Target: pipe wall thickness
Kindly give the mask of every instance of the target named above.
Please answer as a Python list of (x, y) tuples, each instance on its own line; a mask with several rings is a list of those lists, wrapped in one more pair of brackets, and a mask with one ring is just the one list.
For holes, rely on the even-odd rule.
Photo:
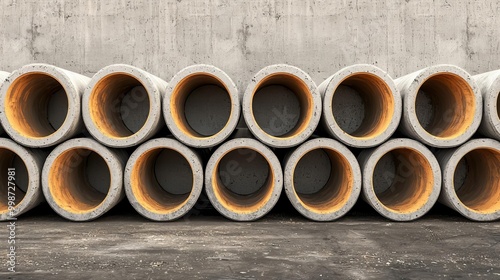
[(48, 203), (54, 211), (64, 218), (74, 221), (89, 221), (97, 218), (106, 213), (120, 201), (125, 195), (123, 189), (123, 173), (127, 158), (125, 152), (108, 148), (90, 138), (77, 138), (66, 141), (55, 148), (48, 156), (43, 167), (42, 176), (43, 193)]
[(203, 189), (203, 169), (201, 157), (193, 150), (174, 139), (158, 138), (150, 140), (138, 147), (130, 157), (125, 168), (125, 190), (128, 199), (137, 212), (149, 219), (157, 221), (169, 221), (177, 219), (185, 215), (196, 203)]
[(477, 83), (483, 98), (483, 117), (480, 125), (478, 131), (482, 134), (486, 136), (500, 141), (500, 70), (496, 70), (474, 76), (474, 78)]
[(482, 116), (482, 98), (474, 80), (465, 70), (453, 65), (436, 65), (415, 72), (399, 78), (395, 81), (403, 99), (403, 115), (399, 128), (402, 133), (427, 145), (439, 148), (447, 148), (459, 146), (468, 140), (476, 131), (480, 124)]
[(400, 94), (392, 78), (385, 72), (376, 66), (365, 64), (359, 64), (343, 68), (328, 78), (319, 85), (319, 91), (323, 98), (322, 125), (330, 136), (351, 147), (362, 148), (374, 147), (383, 143), (395, 132), (401, 119), (402, 109), (402, 102)]
[[(10, 73), (2, 71), (0, 71), (0, 87), (10, 74)], [(4, 134), (5, 132), (1, 124), (1, 121), (0, 123), (0, 136)]]
[(133, 66), (122, 64), (114, 64), (103, 68), (93, 76), (83, 96), (82, 105), (83, 119), (90, 134), (101, 143), (109, 147), (118, 148), (124, 148), (138, 145), (152, 137), (165, 125), (162, 119), (161, 106), (167, 83), (161, 79), (145, 71)]
[(237, 138), (226, 142), (216, 149), (208, 161), (205, 172), (205, 187), (207, 195), (215, 209), (224, 216), (235, 221), (251, 221), (259, 219), (269, 212), (276, 204), (282, 191), (283, 177), (281, 166), (279, 160), (271, 150), (257, 140), (246, 138)]
[(7, 133), (15, 141), (25, 146), (35, 148), (52, 147), (82, 132), (84, 128), (81, 116), (81, 97), (90, 78), (58, 67), (46, 64), (29, 64), (11, 73), (5, 82), (0, 86), (0, 122)]
[(220, 144), (228, 138), (235, 129), (239, 121), (241, 109), (239, 92), (235, 84), (227, 74), (215, 66), (201, 64), (189, 66), (177, 73), (168, 84), (163, 105), (163, 112), (166, 123), (173, 136), (186, 145), (197, 148), (209, 148)]
[(388, 141), (378, 147), (362, 151), (357, 157), (362, 171), (363, 181), (362, 198), (379, 213), (386, 218), (396, 221), (410, 221), (420, 218), (430, 210), (437, 200), (441, 189), (441, 172), (438, 161), (429, 149), (422, 144), (414, 140), (401, 138), (396, 138)]
[(339, 142), (326, 138), (317, 138), (303, 143), (286, 157), (284, 167), (284, 183), (286, 195), (296, 210), (304, 216), (315, 221), (333, 221), (345, 215), (354, 205), (360, 195), (361, 187), (361, 171), (356, 158), (349, 149)]
[(296, 146), (304, 142), (312, 135), (318, 124), (321, 116), (321, 97), (316, 85), (309, 75), (297, 67), (282, 64), (268, 66), (261, 70), (251, 79), (243, 96), (243, 116), (248, 127), (254, 136), (267, 145), (277, 148), (286, 148)]
[[(0, 194), (2, 198), (0, 205), (0, 220), (4, 221), (10, 218), (18, 217), (36, 206), (44, 200), (43, 197), (41, 183), (41, 173), (46, 154), (39, 150), (35, 150), (24, 147), (7, 138), (0, 138), (0, 169), (2, 173), (0, 175)], [(8, 204), (13, 202), (14, 206)]]
[(442, 169), (442, 190), (439, 201), (458, 212), (465, 217), (471, 220), (478, 221), (492, 221), (500, 219), (500, 142), (490, 139), (475, 139), (469, 141), (458, 148), (441, 150), (436, 153)]

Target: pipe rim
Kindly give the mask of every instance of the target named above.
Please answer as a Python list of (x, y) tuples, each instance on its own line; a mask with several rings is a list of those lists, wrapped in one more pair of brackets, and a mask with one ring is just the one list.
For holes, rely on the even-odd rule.
[[(306, 142), (300, 146), (289, 156), (284, 169), (284, 185), (287, 196), (296, 210), (305, 217), (315, 221), (332, 221), (340, 218), (350, 211), (358, 199), (361, 192), (361, 171), (357, 160), (353, 153), (339, 142), (332, 139), (324, 138), (318, 138)], [(349, 179), (349, 193), (346, 200), (345, 197), (341, 204), (336, 205), (325, 211), (318, 210), (302, 201), (295, 189), (294, 182), (294, 172), (300, 160), (308, 153), (320, 149), (330, 150), (338, 156), (342, 157), (343, 163), (347, 165), (352, 176)], [(335, 172), (332, 167), (331, 173)]]
[[(42, 171), (42, 187), (43, 193), (50, 207), (58, 214), (62, 217), (74, 221), (89, 221), (98, 218), (108, 211), (121, 200), (122, 196), (123, 173), (121, 160), (117, 155), (107, 148), (94, 140), (86, 138), (75, 138), (67, 141), (59, 145), (50, 153), (45, 162)], [(82, 149), (94, 152), (104, 160), (108, 167), (110, 180), (108, 192), (100, 203), (92, 209), (77, 212), (69, 210), (63, 206), (59, 205), (58, 200), (54, 195), (52, 191), (52, 185), (49, 179), (53, 176), (52, 170), (57, 160), (68, 152), (71, 152)], [(112, 168), (113, 165), (117, 168)]]
[[(422, 144), (414, 140), (403, 138), (396, 138), (388, 141), (374, 149), (366, 161), (363, 168), (363, 185), (362, 189), (363, 195), (369, 203), (378, 213), (387, 218), (394, 221), (411, 221), (419, 218), (426, 214), (435, 204), (439, 196), (441, 189), (441, 172), (439, 164), (436, 158), (428, 148)], [(376, 193), (373, 186), (373, 177), (376, 166), (382, 157), (392, 152), (400, 149), (407, 150), (422, 158), (421, 159), (427, 161), (428, 165), (425, 172), (433, 178), (432, 184), (426, 183), (433, 189), (429, 192), (427, 189), (427, 200), (416, 210), (402, 213), (394, 210), (383, 204)], [(422, 200), (426, 197), (421, 197), (417, 200)]]
[[(283, 148), (292, 147), (300, 144), (310, 137), (316, 128), (321, 117), (321, 97), (315, 83), (307, 73), (300, 69), (294, 66), (283, 64), (277, 64), (268, 66), (262, 69), (253, 77), (248, 85), (243, 97), (243, 116), (250, 130), (255, 137), (269, 146), (277, 148)], [(302, 123), (291, 131), (286, 133), (285, 136), (273, 136), (265, 132), (257, 122), (253, 114), (253, 98), (259, 89), (263, 84), (274, 76), (284, 76), (292, 79), (299, 84), (304, 89), (308, 91), (307, 96), (303, 96), (307, 101), (306, 108), (306, 116)]]
[[(161, 90), (154, 81), (151, 74), (143, 70), (133, 66), (124, 64), (113, 64), (103, 68), (93, 76), (86, 89), (83, 95), (82, 102), (83, 120), (87, 129), (92, 136), (101, 143), (107, 146), (117, 148), (123, 148), (135, 146), (145, 141), (155, 133), (161, 117), (161, 98), (160, 94)], [(127, 76), (139, 82), (145, 89), (149, 99), (149, 113), (145, 122), (138, 131), (127, 136), (121, 137), (108, 132), (103, 131), (102, 126), (97, 124), (104, 121), (97, 116), (97, 110), (101, 106), (91, 106), (90, 104), (93, 100), (95, 94), (95, 89), (101, 82), (114, 76), (120, 76), (122, 75)], [(112, 127), (111, 121), (107, 124)], [(95, 102), (96, 105), (101, 103)]]
[[(203, 64), (198, 64), (186, 67), (177, 73), (168, 84), (163, 102), (163, 113), (165, 121), (170, 132), (182, 143), (189, 146), (199, 148), (206, 148), (215, 146), (220, 144), (230, 136), (235, 129), (239, 121), (241, 110), (239, 92), (235, 84), (229, 76), (223, 71), (215, 66)], [(207, 76), (207, 78), (216, 80), (223, 86), (231, 101), (231, 108), (229, 118), (223, 128), (213, 135), (205, 136), (195, 135), (189, 125), (181, 121), (174, 104), (173, 100), (180, 86), (187, 82), (189, 79), (198, 76)]]
[(500, 74), (488, 89), (487, 93), (484, 96), (484, 108), (483, 117), (492, 124), (491, 127), (494, 131), (495, 137), (496, 140), (500, 140)]
[[(171, 221), (182, 217), (195, 205), (203, 189), (203, 166), (197, 155), (190, 149), (174, 139), (162, 138), (156, 138), (148, 141), (141, 145), (133, 152), (128, 161), (125, 170), (125, 189), (126, 195), (131, 204), (137, 212), (146, 218), (157, 221)], [(138, 161), (148, 153), (158, 149), (168, 149), (177, 152), (184, 157), (189, 164), (193, 174), (193, 185), (189, 195), (181, 204), (173, 209), (162, 211), (155, 211), (150, 207), (139, 201), (135, 192), (137, 188), (132, 184), (134, 171)]]
[[(256, 140), (248, 138), (239, 138), (230, 140), (221, 145), (211, 156), (206, 166), (205, 175), (205, 188), (209, 199), (216, 210), (226, 218), (236, 221), (254, 221), (266, 215), (276, 204), (280, 196), (283, 185), (283, 176), (281, 166), (279, 161), (275, 154), (266, 146)], [(230, 206), (225, 200), (220, 197), (218, 181), (213, 179), (218, 177), (218, 169), (221, 159), (229, 153), (239, 149), (249, 149), (254, 151), (261, 155), (266, 160), (269, 167), (269, 176), (266, 182), (266, 186), (269, 185), (270, 190), (264, 190), (265, 194), (261, 200), (259, 200), (258, 205), (253, 205), (249, 208), (255, 208), (248, 211), (237, 210)]]
[[(413, 80), (408, 88), (407, 93), (404, 97), (405, 101), (403, 104), (403, 116), (406, 122), (410, 123), (410, 128), (419, 138), (419, 140), (428, 145), (435, 147), (454, 147), (464, 143), (476, 132), (480, 124), (482, 117), (482, 97), (476, 83), (468, 72), (459, 67), (452, 65), (435, 65), (421, 70)], [(416, 99), (420, 88), (428, 81), (438, 76), (449, 76), (456, 79), (464, 86), (468, 87), (469, 91), (473, 95), (469, 98), (474, 98), (474, 101), (470, 102), (474, 107), (471, 114), (466, 114), (467, 120), (458, 128), (459, 132), (454, 133), (450, 136), (442, 137), (437, 136), (430, 133), (422, 126), (417, 116), (416, 107)]]
[[(73, 133), (73, 127), (77, 127), (81, 118), (80, 95), (76, 88), (71, 86), (73, 83), (70, 76), (62, 69), (52, 65), (40, 63), (26, 65), (11, 73), (5, 81), (0, 87), (0, 104), (2, 113), (0, 113), (0, 122), (7, 133), (13, 140), (25, 146), (35, 148), (48, 147), (56, 145), (68, 139)], [(7, 106), (8, 98), (11, 94), (11, 86), (21, 79), (30, 75), (35, 75), (37, 74), (44, 75), (57, 81), (61, 86), (65, 93), (68, 104), (68, 108), (65, 119), (61, 126), (51, 134), (37, 137), (22, 132), (21, 129), (12, 126), (10, 120), (12, 120), (14, 112), (10, 112), (11, 109)]]
[(5, 75), (5, 78), (0, 78), (0, 82), (1, 81), (0, 83), (2, 83), (5, 81), (10, 74), (9, 72), (4, 71), (0, 71), (0, 77), (4, 77)]
[[(10, 72), (0, 71), (0, 93), (1, 91), (1, 86), (4, 82), (9, 76), (11, 74), (9, 73)], [(5, 132), (1, 123), (1, 119), (0, 121), (0, 135), (3, 135)], [(0, 115), (2, 114), (0, 109)]]
[(479, 221), (494, 221), (500, 219), (500, 203), (497, 202), (497, 209), (493, 211), (479, 211), (467, 206), (457, 194), (455, 190), (454, 177), (457, 166), (461, 159), (472, 152), (480, 150), (489, 150), (500, 155), (500, 142), (492, 139), (482, 138), (480, 139), (475, 139), (468, 142), (456, 149), (445, 164), (443, 174), (443, 193), (447, 196), (448, 200), (459, 213), (470, 220)]
[(21, 158), (28, 172), (29, 181), (26, 192), (24, 196), (20, 202), (15, 205), (13, 212), (14, 215), (11, 216), (8, 210), (8, 208), (4, 210), (0, 211), (0, 221), (5, 221), (12, 217), (16, 217), (26, 212), (32, 201), (40, 190), (40, 173), (39, 166), (37, 165), (37, 161), (33, 156), (27, 149), (20, 145), (9, 139), (4, 138), (0, 138), (0, 150), (4, 149), (12, 152)]
[[(352, 147), (363, 148), (374, 147), (386, 141), (394, 133), (398, 126), (402, 115), (402, 101), (400, 93), (397, 89), (396, 85), (391, 76), (381, 69), (373, 65), (367, 64), (358, 64), (343, 68), (332, 76), (326, 87), (323, 104), (323, 116), (329, 125), (326, 126), (332, 136), (343, 143)], [(376, 132), (372, 131), (367, 136), (355, 136), (344, 131), (338, 124), (333, 113), (332, 102), (336, 90), (344, 81), (359, 75), (367, 75), (372, 77), (378, 82), (384, 85), (389, 95), (387, 102), (392, 105), (390, 111), (381, 123), (376, 124)]]

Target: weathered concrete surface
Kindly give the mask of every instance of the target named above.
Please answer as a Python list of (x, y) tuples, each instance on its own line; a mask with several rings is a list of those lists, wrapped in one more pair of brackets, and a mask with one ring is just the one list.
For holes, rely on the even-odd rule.
[[(2, 71), (0, 71), (0, 87), (7, 77), (11, 74), (10, 73)], [(4, 134), (5, 132), (1, 124), (0, 125), (0, 135)]]
[(333, 221), (345, 215), (354, 205), (359, 197), (362, 183), (361, 172), (357, 159), (349, 149), (339, 142), (326, 138), (317, 138), (306, 142), (286, 156), (283, 167), (285, 192), (290, 202), (299, 213), (314, 221)]
[[(92, 223), (69, 223), (45, 207), (29, 212), (17, 221), (18, 253), (17, 279), (92, 279), (298, 279), (447, 279), (466, 278), (499, 279), (500, 265), (498, 253), (500, 241), (500, 223), (472, 223), (454, 211), (442, 206), (421, 219), (411, 223), (393, 223), (386, 220), (366, 205), (358, 204), (348, 215), (334, 223), (314, 223), (289, 210), (274, 209), (271, 214), (255, 223), (234, 223), (217, 214), (209, 214), (205, 210), (198, 215), (193, 211), (189, 217), (169, 224), (151, 222), (137, 214), (127, 203), (123, 203), (98, 220)], [(0, 278), (7, 279), (10, 275), (1, 270)], [(0, 262), (5, 263), (6, 254), (0, 254)]]
[(125, 195), (123, 188), (123, 174), (128, 154), (123, 150), (116, 150), (110, 149), (89, 138), (76, 138), (67, 141), (55, 148), (48, 156), (44, 164), (41, 177), (43, 194), (47, 202), (54, 211), (63, 217), (71, 221), (88, 221), (98, 218), (118, 204)]
[(400, 132), (429, 146), (441, 148), (449, 148), (461, 145), (474, 135), (480, 125), (482, 116), (482, 95), (475, 82), (468, 72), (454, 65), (433, 65), (396, 79), (395, 82), (403, 100), (403, 113), (399, 127)]
[(22, 145), (34, 148), (49, 147), (57, 145), (83, 131), (84, 127), (81, 115), (81, 98), (90, 78), (61, 68), (53, 65), (42, 63), (36, 63), (23, 66), (10, 74), (0, 88), (0, 122), (4, 129), (11, 138)]
[(155, 221), (169, 221), (182, 217), (195, 205), (203, 189), (203, 170), (202, 161), (198, 154), (174, 139), (162, 138), (155, 138), (138, 147), (130, 157), (125, 167), (124, 178), (124, 184), (125, 192), (129, 201), (136, 211), (145, 217)]
[(105, 67), (92, 77), (82, 97), (82, 110), (83, 120), (90, 134), (101, 143), (109, 147), (124, 148), (138, 145), (150, 138), (165, 126), (162, 116), (161, 104), (167, 85), (165, 81), (143, 70), (133, 66), (124, 64), (113, 64)]
[(383, 69), (395, 78), (431, 65), (442, 63), (455, 64), (474, 74), (500, 68), (500, 2), (493, 0), (480, 1), (446, 0), (370, 1), (366, 0), (326, 1), (243, 0), (238, 2), (217, 0), (180, 1), (144, 0), (131, 1), (119, 0), (101, 1), (27, 0), (23, 1), (7, 0), (2, 3), (0, 14), (0, 26), (6, 26), (0, 32), (0, 63), (3, 71), (12, 71), (30, 62), (45, 62), (89, 76), (105, 66), (115, 63), (126, 63), (136, 66), (167, 80), (184, 67), (197, 63), (211, 64), (225, 70), (242, 90), (252, 75), (265, 66), (277, 63), (287, 63), (299, 67), (311, 75), (318, 84), (337, 70), (356, 63), (371, 63)]
[(277, 157), (272, 150), (257, 140), (249, 138), (240, 138), (227, 141), (215, 150), (206, 164), (205, 173), (205, 190), (212, 205), (220, 214), (232, 220), (246, 222), (256, 220), (266, 215), (277, 203), (282, 191), (283, 183), (283, 177), (281, 165)]
[[(285, 64), (268, 65), (262, 69), (251, 78), (243, 95), (242, 108), (243, 117), (253, 135), (262, 142), (269, 146), (277, 148), (287, 148), (299, 145), (312, 135), (318, 125), (321, 115), (321, 97), (316, 84), (308, 74), (297, 67)], [(265, 97), (272, 94), (273, 98)]]
[(349, 146), (360, 148), (374, 147), (384, 142), (395, 132), (401, 119), (402, 99), (391, 76), (381, 69), (370, 64), (358, 64), (343, 68), (335, 73), (319, 85), (318, 89), (322, 97), (323, 103), (322, 118), (323, 126), (327, 133), (334, 138)]
[(222, 70), (211, 65), (199, 64), (186, 67), (180, 71), (169, 81), (163, 101), (163, 115), (168, 128), (177, 139), (186, 145), (197, 148), (213, 147), (220, 144), (230, 136), (238, 124), (241, 110), (240, 94), (233, 80)]
[(483, 97), (483, 117), (478, 132), (488, 137), (490, 137), (500, 141), (500, 74), (500, 70), (494, 70), (473, 77), (477, 83), (479, 89)]
[(384, 217), (394, 221), (412, 221), (425, 215), (435, 204), (441, 191), (441, 172), (439, 164), (432, 152), (424, 145), (414, 140), (405, 138), (394, 138), (376, 148), (363, 150), (357, 157), (362, 171), (363, 185), (361, 194), (362, 198)]
[(440, 194), (439, 201), (468, 218), (475, 221), (492, 221), (500, 219), (500, 176), (497, 171), (500, 170), (500, 142), (491, 139), (481, 138), (469, 141), (463, 145), (455, 149), (446, 149), (438, 150), (436, 156), (439, 161), (442, 172), (442, 190)]
[[(0, 194), (2, 198), (0, 202), (0, 221), (5, 221), (11, 218), (16, 217), (28, 211), (44, 201), (41, 184), (40, 176), (43, 164), (47, 155), (44, 151), (26, 148), (7, 138), (0, 138), (0, 169), (2, 172), (0, 175)], [(11, 212), (9, 208), (9, 196), (14, 198), (15, 207)], [(10, 172), (9, 168), (15, 168), (14, 173)], [(8, 179), (11, 175), (15, 180)]]

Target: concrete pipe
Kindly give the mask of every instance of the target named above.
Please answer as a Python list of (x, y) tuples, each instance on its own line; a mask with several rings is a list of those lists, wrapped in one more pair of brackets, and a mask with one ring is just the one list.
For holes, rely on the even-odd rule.
[(103, 68), (93, 76), (84, 94), (82, 102), (83, 119), (90, 134), (101, 143), (109, 147), (122, 148), (135, 146), (149, 139), (161, 129), (164, 125), (161, 115), (161, 102), (167, 83), (159, 78), (147, 72), (133, 66), (121, 64), (115, 64)]
[(463, 144), (476, 132), (481, 121), (482, 113), (482, 98), (474, 80), (464, 69), (451, 65), (436, 65), (404, 76), (395, 80), (397, 86), (403, 98), (403, 117), (399, 127), (402, 133), (432, 147), (445, 148), (453, 147)]
[(243, 116), (251, 132), (262, 142), (272, 147), (283, 148), (296, 146), (307, 140), (312, 134), (318, 125), (321, 115), (321, 97), (314, 82), (309, 75), (300, 69), (289, 65), (278, 64), (266, 67), (258, 72), (251, 80), (244, 94), (243, 101)]
[[(10, 73), (2, 71), (0, 71), (0, 87), (10, 74)], [(5, 131), (4, 130), (1, 124), (1, 121), (0, 124), (0, 135), (3, 135)]]
[(439, 165), (431, 151), (422, 144), (414, 140), (397, 138), (390, 140), (376, 148), (362, 151), (358, 157), (363, 176), (362, 198), (383, 216), (394, 221), (410, 221), (419, 218), (429, 211), (438, 199), (441, 186), (441, 173)]
[(58, 146), (49, 154), (43, 167), (42, 176), (42, 185), (44, 195), (51, 208), (61, 216), (71, 221), (87, 221), (95, 219), (107, 212), (124, 197), (123, 185), (123, 172), (127, 157), (122, 151), (110, 149), (89, 138), (78, 138), (69, 140)]
[(277, 202), (282, 191), (283, 177), (280, 162), (271, 150), (257, 140), (246, 138), (231, 139), (220, 146), (212, 155), (207, 164), (205, 172), (205, 186), (208, 197), (215, 209), (227, 218), (237, 221), (252, 221), (261, 218), (271, 210)]
[(81, 97), (90, 78), (82, 75), (47, 64), (31, 64), (22, 67), (11, 74), (0, 88), (0, 123), (13, 140), (25, 146), (39, 148), (53, 146), (62, 142), (82, 132), (84, 127), (81, 118)]
[(473, 77), (477, 83), (478, 87), (481, 92), (483, 99), (483, 117), (478, 131), (482, 134), (500, 141), (500, 70), (497, 70), (477, 75)]
[(470, 220), (479, 221), (492, 221), (500, 219), (500, 142), (490, 139), (474, 139), (455, 149), (440, 150), (436, 154), (441, 166), (443, 175), (442, 190), (439, 200), (442, 203), (455, 210)]
[(324, 138), (317, 138), (306, 142), (293, 151), (285, 160), (284, 175), (284, 184), (286, 193), (290, 201), (296, 210), (304, 216), (315, 221), (333, 221), (343, 216), (353, 207), (359, 196), (361, 189), (361, 172), (356, 158), (349, 149), (335, 140)]
[(191, 147), (202, 148), (212, 147), (220, 144), (230, 136), (238, 124), (241, 109), (238, 89), (229, 76), (221, 70), (213, 66), (200, 64), (187, 67), (177, 73), (169, 83), (163, 104), (163, 112), (167, 126), (173, 135), (181, 142)]
[(40, 182), (40, 176), (44, 159), (45, 159), (45, 154), (39, 151), (25, 148), (11, 140), (4, 138), (0, 138), (0, 195), (2, 199), (0, 201), (0, 221), (4, 221), (18, 216), (26, 212), (36, 206), (43, 201), (43, 197)]
[(382, 144), (392, 135), (397, 128), (401, 118), (402, 104), (401, 97), (392, 78), (385, 72), (376, 66), (365, 64), (360, 64), (347, 67), (342, 69), (324, 81), (319, 87), (319, 91), (323, 98), (322, 123), (329, 135), (349, 146), (359, 148), (373, 147)]
[(183, 216), (195, 205), (203, 188), (203, 171), (202, 160), (195, 152), (174, 139), (160, 138), (151, 140), (138, 147), (130, 157), (125, 169), (125, 189), (127, 197), (131, 204), (140, 214), (149, 219), (157, 221), (167, 221), (174, 220)]

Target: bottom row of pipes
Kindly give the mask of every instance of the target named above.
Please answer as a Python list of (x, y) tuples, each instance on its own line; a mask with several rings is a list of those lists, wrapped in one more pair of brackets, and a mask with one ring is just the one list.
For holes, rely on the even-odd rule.
[(95, 219), (106, 213), (126, 196), (134, 209), (146, 218), (157, 221), (175, 220), (187, 214), (193, 208), (205, 186), (206, 194), (214, 208), (227, 218), (238, 221), (251, 221), (263, 217), (275, 206), (284, 188), (287, 197), (297, 211), (313, 221), (333, 221), (345, 215), (354, 205), (360, 196), (382, 216), (395, 221), (410, 221), (420, 218), (429, 211), (438, 200), (471, 220), (490, 221), (500, 219), (500, 142), (484, 138), (471, 140), (457, 148), (432, 151), (418, 141), (402, 138), (391, 139), (377, 148), (363, 150), (357, 155), (337, 141), (326, 138), (317, 138), (306, 142), (284, 156), (282, 162), (270, 148), (251, 138), (235, 138), (223, 144), (213, 152), (205, 164), (203, 156), (174, 139), (166, 138), (153, 139), (139, 146), (130, 156), (123, 151), (108, 148), (89, 138), (72, 139), (58, 146), (48, 154), (23, 147), (6, 138), (0, 138), (0, 165), (2, 172), (0, 176), (2, 200), (0, 204), (1, 220), (19, 216), (45, 200), (60, 216), (73, 221), (86, 221)]

